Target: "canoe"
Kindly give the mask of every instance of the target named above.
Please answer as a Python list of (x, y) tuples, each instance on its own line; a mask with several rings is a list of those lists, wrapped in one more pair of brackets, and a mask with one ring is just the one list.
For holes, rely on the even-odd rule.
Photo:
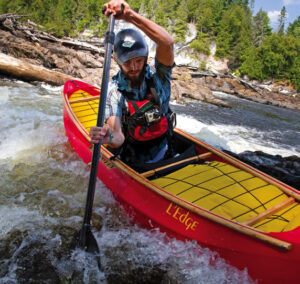
[[(195, 240), (203, 247), (207, 247), (217, 252), (232, 265), (240, 269), (247, 269), (250, 276), (260, 283), (300, 283), (300, 274), (298, 270), (300, 266), (300, 195), (297, 190), (238, 160), (175, 127), (174, 134), (174, 146), (177, 153), (177, 157), (149, 165), (145, 169), (131, 167), (118, 158), (106, 145), (101, 145), (101, 156), (99, 160), (98, 176), (137, 223), (148, 228), (158, 228), (170, 236), (182, 240)], [(92, 148), (89, 133), (90, 127), (96, 126), (100, 89), (83, 82), (72, 80), (65, 83), (63, 94), (64, 109), (63, 114), (66, 134), (73, 148), (85, 163), (90, 163), (92, 158)]]

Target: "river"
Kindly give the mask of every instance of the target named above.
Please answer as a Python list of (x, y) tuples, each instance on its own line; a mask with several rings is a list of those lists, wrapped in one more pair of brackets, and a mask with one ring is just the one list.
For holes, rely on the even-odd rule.
[[(118, 205), (107, 188), (99, 180), (97, 184), (93, 215), (93, 224), (94, 234), (100, 247), (102, 269), (99, 270), (94, 259), (78, 249), (70, 253), (69, 245), (73, 235), (81, 226), (89, 174), (89, 169), (76, 155), (65, 136), (62, 115), (62, 106), (61, 87), (54, 88), (44, 84), (34, 85), (14, 80), (0, 79), (0, 239), (0, 283), (190, 283), (252, 283), (246, 270), (240, 271), (229, 265), (214, 252), (202, 248), (194, 242), (183, 242), (168, 238), (157, 230), (146, 230), (131, 223), (130, 219)], [(288, 156), (293, 155), (300, 156), (300, 112), (257, 104), (220, 93), (214, 94), (232, 103), (233, 108), (221, 108), (201, 102), (190, 101), (188, 106), (172, 103), (172, 107), (177, 113), (178, 127), (216, 147), (239, 153), (247, 150), (254, 151), (258, 150), (274, 155)]]

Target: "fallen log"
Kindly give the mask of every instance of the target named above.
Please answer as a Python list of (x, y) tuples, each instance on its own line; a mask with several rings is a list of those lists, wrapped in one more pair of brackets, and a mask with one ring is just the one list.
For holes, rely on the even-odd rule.
[(0, 74), (7, 75), (21, 80), (30, 82), (35, 81), (41, 81), (52, 85), (59, 86), (63, 85), (66, 81), (74, 78), (68, 75), (39, 66), (31, 64), (23, 60), (12, 57), (3, 53), (0, 53)]

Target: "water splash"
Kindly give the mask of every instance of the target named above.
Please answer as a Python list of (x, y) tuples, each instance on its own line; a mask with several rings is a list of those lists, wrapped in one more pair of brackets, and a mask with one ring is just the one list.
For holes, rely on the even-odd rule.
[[(194, 242), (183, 242), (168, 238), (157, 230), (147, 231), (131, 224), (127, 216), (116, 202), (111, 193), (99, 180), (97, 183), (93, 216), (93, 231), (100, 247), (103, 268), (100, 272), (93, 257), (79, 250), (70, 252), (69, 247), (73, 234), (81, 228), (89, 174), (89, 169), (76, 155), (65, 138), (62, 119), (62, 101), (59, 88), (53, 89), (43, 85), (35, 86), (23, 82), (0, 80), (0, 190), (1, 194), (0, 201), (0, 283), (27, 283), (31, 281), (37, 283), (117, 283), (161, 283), (252, 283), (246, 270), (240, 271), (230, 266), (216, 254), (207, 249), (202, 248)], [(193, 116), (185, 115), (182, 110), (178, 120), (179, 127), (215, 145), (232, 149), (242, 147), (247, 140), (246, 148), (261, 144), (267, 148), (278, 147), (281, 151), (287, 148), (285, 144), (273, 139), (270, 143), (265, 130), (258, 134), (250, 127), (242, 125), (222, 123), (218, 119), (218, 108), (203, 104), (185, 112)], [(199, 119), (199, 113), (205, 117), (205, 112), (213, 114), (209, 120)], [(222, 113), (223, 117), (230, 117), (231, 113)], [(173, 105), (177, 108), (184, 107), (179, 105)], [(265, 139), (269, 144), (261, 143)], [(293, 145), (288, 151), (293, 151)]]

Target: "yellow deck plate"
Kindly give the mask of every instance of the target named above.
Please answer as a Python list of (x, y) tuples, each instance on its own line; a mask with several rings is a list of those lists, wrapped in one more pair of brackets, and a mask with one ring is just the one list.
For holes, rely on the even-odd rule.
[[(96, 126), (98, 111), (99, 98), (97, 98), (97, 99), (84, 102), (73, 103), (72, 102), (71, 107), (74, 113), (80, 122), (83, 126), (88, 132), (90, 131), (90, 127)], [(84, 91), (80, 90), (81, 91), (74, 92), (70, 98), (69, 100), (70, 102), (81, 99), (86, 98), (92, 97), (93, 96)]]
[[(230, 165), (220, 162), (216, 161), (204, 164), (197, 164), (189, 165), (177, 171), (163, 177), (151, 181), (167, 191), (193, 204), (217, 214), (241, 223), (246, 221), (285, 200), (289, 197), (278, 188), (251, 174)], [(254, 227), (266, 232), (278, 232), (292, 229), (300, 225), (300, 208), (299, 203), (294, 203), (257, 224)]]

